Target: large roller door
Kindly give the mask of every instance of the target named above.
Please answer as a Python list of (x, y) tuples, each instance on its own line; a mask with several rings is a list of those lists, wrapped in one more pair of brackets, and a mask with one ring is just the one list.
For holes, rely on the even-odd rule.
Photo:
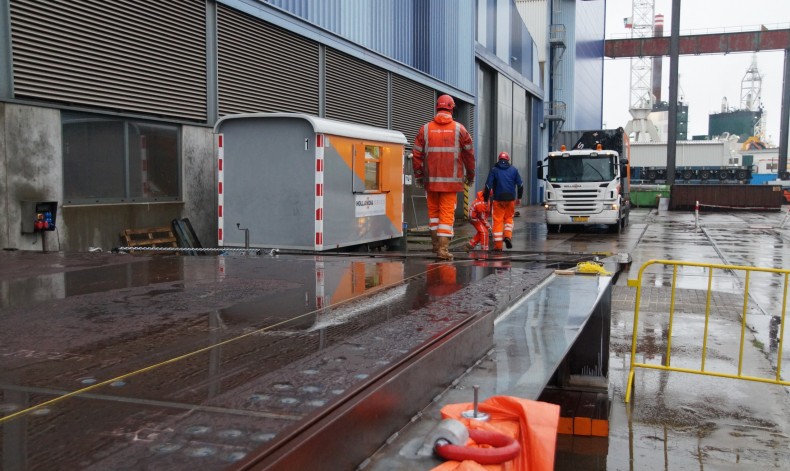
[(222, 5), (218, 5), (218, 109), (220, 115), (249, 112), (300, 112), (319, 115), (319, 47), (317, 43), (289, 32), (259, 19), (248, 16)]
[(15, 0), (10, 2), (15, 98), (34, 99), (206, 121), (206, 53), (205, 2), (196, 0), (172, 2), (133, 2), (86, 0)]
[(388, 75), (387, 71), (330, 48), (326, 49), (326, 117), (346, 121), (386, 128), (388, 127)]
[(416, 136), (421, 126), (433, 118), (435, 109), (435, 94), (433, 89), (406, 78), (393, 74), (392, 79), (392, 129), (402, 132), (408, 140), (407, 149), (411, 150)]

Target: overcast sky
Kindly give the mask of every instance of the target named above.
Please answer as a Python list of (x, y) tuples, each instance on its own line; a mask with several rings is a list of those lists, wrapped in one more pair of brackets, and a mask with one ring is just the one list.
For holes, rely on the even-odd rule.
[[(730, 107), (740, 108), (741, 82), (752, 60), (752, 53), (738, 53), (725, 55), (679, 56), (680, 93), (689, 107), (689, 136), (708, 134), (708, 114), (721, 111), (722, 98), (726, 96)], [(681, 0), (680, 34), (701, 34), (714, 32), (755, 30), (764, 24), (770, 29), (790, 29), (790, 0)], [(603, 119), (605, 129), (625, 126), (631, 117), (629, 111), (630, 59), (604, 59), (604, 96)], [(762, 101), (766, 115), (766, 136), (768, 141), (778, 146), (784, 57), (784, 51), (757, 52), (757, 65), (762, 76)], [(625, 28), (623, 18), (632, 16), (632, 0), (606, 0), (606, 38), (630, 37), (630, 30)], [(655, 12), (665, 16), (664, 35), (669, 36), (671, 29), (671, 0), (655, 0)], [(669, 97), (669, 57), (663, 59), (662, 100), (667, 101)]]

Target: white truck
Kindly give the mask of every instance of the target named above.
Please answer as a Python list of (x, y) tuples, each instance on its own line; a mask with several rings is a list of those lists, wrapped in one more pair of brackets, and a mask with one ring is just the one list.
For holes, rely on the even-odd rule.
[(564, 226), (606, 224), (611, 232), (619, 232), (627, 226), (630, 212), (629, 181), (629, 139), (621, 127), (615, 130), (565, 131), (559, 134), (559, 142), (574, 143), (569, 146), (562, 144), (559, 151), (552, 151), (538, 164), (537, 175), (543, 183), (543, 199), (547, 232), (560, 232)]

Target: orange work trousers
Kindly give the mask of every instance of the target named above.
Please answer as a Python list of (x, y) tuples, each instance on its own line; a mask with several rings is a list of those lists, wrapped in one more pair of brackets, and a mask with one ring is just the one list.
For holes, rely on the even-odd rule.
[(482, 250), (489, 250), (489, 227), (485, 220), (472, 219), (471, 223), (476, 230), (475, 236), (471, 239), (469, 243), (471, 247), (475, 247), (479, 242)]
[(436, 231), (438, 236), (452, 238), (454, 234), (454, 228), (455, 212), (457, 201), (457, 192), (437, 192), (427, 191), (427, 205), (429, 220), (429, 230)]
[(495, 246), (501, 248), (504, 238), (512, 238), (513, 224), (513, 220), (515, 212), (515, 200), (511, 201), (493, 201), (493, 209), (492, 211), (493, 225), (492, 229)]

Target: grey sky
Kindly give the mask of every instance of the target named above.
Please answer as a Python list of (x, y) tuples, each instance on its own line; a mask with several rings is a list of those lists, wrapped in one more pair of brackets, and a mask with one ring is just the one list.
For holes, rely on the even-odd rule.
[[(752, 60), (752, 52), (725, 55), (681, 56), (679, 60), (680, 85), (684, 99), (689, 105), (689, 136), (708, 133), (708, 114), (720, 111), (723, 97), (727, 96), (729, 107), (739, 107), (742, 80)], [(790, 0), (718, 0), (714, 2), (707, 0), (681, 0), (681, 34), (755, 30), (764, 24), (770, 29), (790, 29)], [(604, 59), (604, 98), (603, 121), (607, 128), (625, 126), (630, 118), (629, 111), (630, 59)], [(782, 79), (784, 63), (784, 50), (757, 53), (757, 64), (762, 76), (762, 100), (767, 119), (766, 136), (768, 141), (778, 145)], [(630, 37), (630, 30), (625, 28), (623, 18), (632, 16), (632, 0), (607, 0), (606, 38)], [(671, 27), (671, 0), (655, 0), (655, 12), (665, 15), (664, 35), (668, 37)], [(669, 59), (665, 57), (663, 65), (662, 100), (668, 100), (669, 70)]]

